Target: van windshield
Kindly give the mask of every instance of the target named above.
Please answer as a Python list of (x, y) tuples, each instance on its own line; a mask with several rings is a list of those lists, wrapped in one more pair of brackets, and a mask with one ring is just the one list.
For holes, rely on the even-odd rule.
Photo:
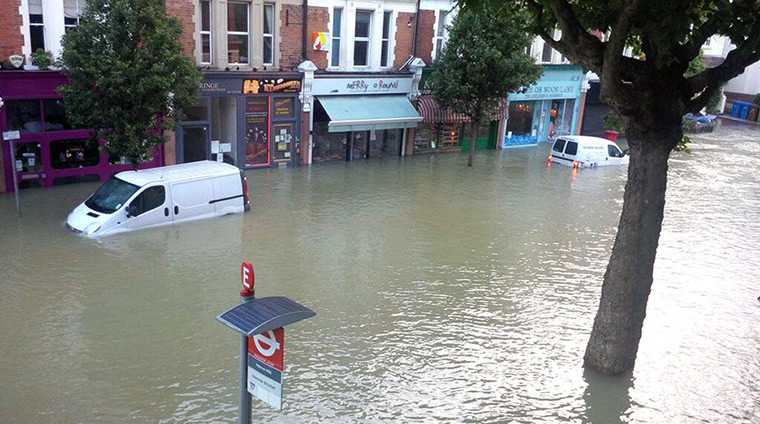
[(113, 177), (100, 187), (85, 203), (87, 207), (101, 213), (110, 214), (119, 209), (140, 187), (126, 182), (115, 177)]

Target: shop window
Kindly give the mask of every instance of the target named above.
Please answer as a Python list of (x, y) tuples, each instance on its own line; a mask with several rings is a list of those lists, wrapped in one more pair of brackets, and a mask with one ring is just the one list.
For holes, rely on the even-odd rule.
[(437, 137), (438, 125), (436, 124), (427, 123), (423, 124), (420, 124), (415, 131), (414, 136), (414, 150), (423, 150), (434, 149), (437, 145)]
[(235, 64), (249, 64), (249, 7), (248, 3), (235, 3), (231, 2), (227, 4), (228, 14), (227, 27), (228, 49), (228, 63)]
[(333, 11), (332, 40), (331, 53), (331, 66), (335, 67), (339, 66), (340, 56), (341, 36), (340, 38), (342, 23), (342, 13), (343, 9), (339, 8), (335, 8)]
[(375, 139), (370, 139), (370, 148), (369, 157), (371, 158), (388, 157), (400, 157), (403, 130), (397, 129), (390, 129), (388, 130), (377, 130), (375, 133)]
[(44, 29), (42, 0), (29, 0), (29, 18), (30, 26), (29, 30), (30, 34), (31, 51), (34, 52), (38, 49), (42, 49), (45, 50)]
[(369, 45), (370, 41), (371, 24), (372, 18), (372, 12), (366, 11), (357, 11), (356, 13), (354, 47), (354, 66), (368, 66), (370, 49)]
[(64, 0), (64, 21), (65, 31), (68, 32), (78, 26), (80, 17), (86, 4), (86, 0)]
[(274, 62), (273, 56), (274, 36), (274, 4), (264, 4), (263, 40), (263, 65), (272, 65)]
[(199, 33), (201, 44), (201, 64), (210, 64), (212, 60), (212, 44), (211, 40), (212, 36), (211, 31), (211, 11), (210, 0), (201, 0), (200, 4), (201, 8), (201, 24)]
[(100, 153), (98, 143), (90, 139), (78, 139), (76, 140), (55, 140), (50, 142), (50, 161), (53, 169), (64, 169), (97, 166), (100, 160)]
[(56, 131), (73, 129), (67, 118), (62, 100), (58, 99), (48, 99), (43, 100), (44, 120), (44, 131)]
[(38, 143), (20, 143), (15, 146), (16, 170), (19, 172), (36, 172), (42, 170), (41, 157), (41, 145)]
[[(200, 97), (195, 104), (183, 110), (184, 114), (182, 121), (208, 121), (208, 106), (209, 98), (203, 97)], [(47, 115), (47, 109), (46, 111), (46, 117)]]
[(460, 131), (461, 127), (459, 124), (445, 123), (440, 125), (441, 127), (439, 143), (440, 147), (443, 147), (447, 148), (459, 146), (461, 145), (460, 135)]
[(146, 189), (133, 200), (130, 204), (130, 209), (135, 206), (136, 210), (134, 217), (162, 206), (165, 202), (165, 188), (162, 186), (157, 186), (153, 187), (150, 187)]
[(314, 149), (312, 155), (313, 161), (317, 162), (333, 160), (346, 160), (346, 151), (347, 133), (330, 133), (328, 130), (328, 121), (317, 121), (315, 116), (313, 136), (314, 142)]
[(6, 103), (6, 114), (9, 130), (15, 130), (21, 133), (38, 133), (42, 131), (43, 127), (41, 117), (41, 102), (38, 100), (8, 100)]
[(384, 12), (383, 17), (382, 37), (381, 46), (381, 67), (388, 67), (390, 53), (389, 49), (390, 43), (390, 28), (391, 22), (392, 12)]
[(533, 116), (534, 111), (532, 104), (519, 102), (510, 102), (509, 107), (508, 132), (509, 130), (514, 136), (527, 136), (531, 135)]

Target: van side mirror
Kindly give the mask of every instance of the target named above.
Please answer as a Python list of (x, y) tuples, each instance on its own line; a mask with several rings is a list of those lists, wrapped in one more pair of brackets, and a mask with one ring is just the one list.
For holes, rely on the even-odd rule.
[(127, 213), (128, 217), (135, 217), (139, 215), (139, 213), (138, 209), (136, 205), (130, 204), (127, 208)]

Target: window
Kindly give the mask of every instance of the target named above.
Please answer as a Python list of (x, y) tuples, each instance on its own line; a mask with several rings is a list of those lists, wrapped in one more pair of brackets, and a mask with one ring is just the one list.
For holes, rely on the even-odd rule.
[(58, 99), (43, 99), (44, 123), (44, 131), (56, 131), (73, 129), (67, 118), (62, 100)]
[(228, 63), (249, 64), (249, 5), (246, 3), (231, 3), (227, 5), (228, 12), (227, 27), (228, 49)]
[(115, 177), (112, 177), (97, 190), (84, 204), (91, 209), (101, 213), (110, 214), (119, 209), (140, 187), (126, 182)]
[(85, 6), (86, 0), (64, 0), (64, 23), (65, 31), (68, 32), (79, 24), (79, 18)]
[(619, 148), (615, 146), (610, 144), (609, 146), (608, 144), (608, 155), (611, 157), (623, 157), (624, 155), (620, 150)]
[(130, 204), (130, 208), (135, 207), (137, 212), (132, 215), (137, 216), (161, 206), (165, 203), (165, 188), (162, 186), (154, 186), (146, 189), (135, 198)]
[(543, 45), (543, 49), (541, 59), (542, 63), (551, 63), (553, 50), (551, 46), (547, 43), (544, 41)]
[(340, 56), (341, 39), (340, 37), (341, 33), (342, 21), (342, 8), (335, 8), (333, 12), (332, 39), (331, 66), (339, 66)]
[(39, 100), (8, 100), (5, 104), (8, 129), (12, 131), (15, 130), (21, 133), (38, 133), (42, 131), (43, 127), (41, 117), (41, 106)]
[(263, 42), (263, 65), (272, 65), (274, 62), (273, 57), (274, 35), (274, 4), (264, 4)]
[(444, 42), (445, 30), (445, 23), (447, 12), (443, 10), (438, 12), (438, 22), (435, 37), (435, 58), (439, 58), (443, 47)]
[(381, 52), (381, 67), (387, 67), (389, 62), (390, 50), (389, 52), (390, 40), (390, 23), (392, 15), (392, 12), (384, 12), (383, 17), (382, 37)]
[(210, 0), (201, 0), (200, 4), (201, 8), (201, 24), (200, 28), (201, 54), (201, 63), (206, 64), (210, 64), (212, 60), (211, 24)]
[(90, 139), (78, 139), (76, 140), (55, 140), (50, 142), (50, 161), (53, 169), (63, 169), (96, 166), (99, 164), (100, 154), (98, 143)]
[(34, 52), (38, 49), (42, 49), (45, 50), (44, 29), (42, 5), (42, 0), (29, 0), (29, 18), (30, 26), (29, 30), (30, 34), (31, 51)]
[(572, 155), (576, 155), (577, 153), (578, 145), (576, 142), (568, 141), (566, 147), (565, 154)]
[(557, 139), (554, 145), (552, 150), (556, 152), (562, 153), (564, 149), (566, 141), (567, 140), (561, 139)]
[(372, 16), (372, 12), (364, 11), (357, 11), (356, 14), (355, 30), (354, 49), (354, 66), (369, 66), (369, 56), (370, 50), (369, 46), (370, 38), (370, 32)]

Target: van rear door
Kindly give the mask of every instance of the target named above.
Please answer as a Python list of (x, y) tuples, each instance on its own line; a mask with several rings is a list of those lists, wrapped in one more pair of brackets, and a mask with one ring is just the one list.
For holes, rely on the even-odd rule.
[(226, 175), (213, 178), (213, 187), (214, 199), (212, 200), (215, 210), (215, 214), (218, 216), (234, 213), (239, 213), (244, 211), (245, 197), (243, 191), (243, 186), (241, 182), (240, 174), (233, 174), (231, 175)]
[(215, 208), (212, 202), (214, 196), (212, 179), (207, 178), (199, 180), (171, 183), (171, 190), (173, 205), (172, 212), (175, 222), (210, 217), (215, 216)]

